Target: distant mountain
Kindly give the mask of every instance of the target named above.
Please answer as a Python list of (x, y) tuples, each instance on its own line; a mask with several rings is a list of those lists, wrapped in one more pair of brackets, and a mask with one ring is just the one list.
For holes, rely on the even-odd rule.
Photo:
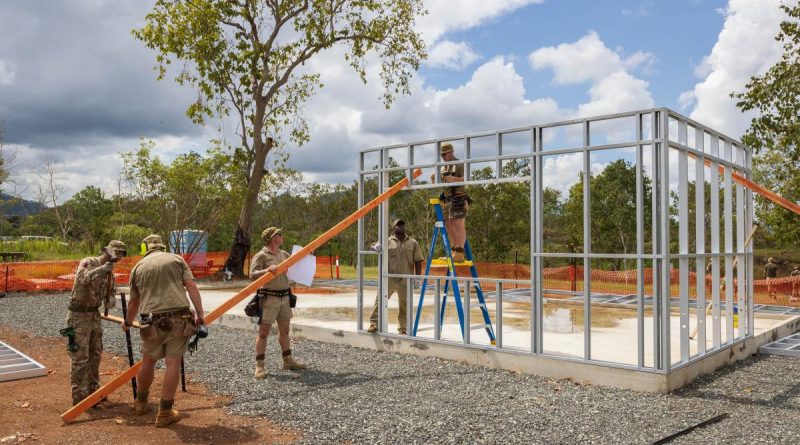
[(0, 216), (7, 218), (14, 216), (24, 216), (37, 214), (47, 208), (34, 201), (27, 200), (4, 193), (0, 191)]

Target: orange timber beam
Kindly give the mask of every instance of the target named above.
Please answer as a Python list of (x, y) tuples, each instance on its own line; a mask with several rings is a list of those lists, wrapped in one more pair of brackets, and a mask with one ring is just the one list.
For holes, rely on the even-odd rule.
[[(255, 280), (228, 300), (205, 316), (206, 323), (211, 324), (225, 313), (247, 297), (251, 295), (259, 288), (281, 274), (286, 272), (290, 267), (337, 235), (372, 210), (405, 187), (410, 180), (406, 177), (385, 191), (377, 197), (334, 226), (300, 250), (278, 265), (277, 270), (273, 273), (267, 273)], [(133, 378), (143, 363), (139, 361), (126, 371), (107, 383), (65, 412), (61, 416), (63, 422), (70, 423), (81, 414)], [(416, 178), (423, 174), (421, 170), (417, 168), (412, 175)]]
[[(792, 212), (800, 215), (800, 205), (785, 198), (761, 185), (750, 180), (732, 170), (732, 179), (739, 184), (757, 193)], [(712, 167), (712, 163), (709, 159), (704, 159), (704, 164), (709, 167)], [(720, 174), (724, 174), (725, 167), (721, 165), (718, 166)], [(696, 160), (698, 158), (692, 153), (688, 153), (690, 157)]]

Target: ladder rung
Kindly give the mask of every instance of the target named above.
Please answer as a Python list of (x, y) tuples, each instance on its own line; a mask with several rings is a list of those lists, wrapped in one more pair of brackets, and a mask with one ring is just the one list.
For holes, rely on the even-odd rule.
[[(437, 258), (431, 260), (431, 267), (448, 267), (449, 265), (448, 259), (444, 258)], [(453, 264), (459, 266), (471, 266), (473, 265), (472, 261), (466, 260), (463, 262)]]

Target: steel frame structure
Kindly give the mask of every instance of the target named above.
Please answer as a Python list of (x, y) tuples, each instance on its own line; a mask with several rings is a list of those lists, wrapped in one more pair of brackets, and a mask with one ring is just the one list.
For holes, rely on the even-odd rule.
[[(753, 225), (753, 192), (732, 182), (734, 172), (751, 180), (751, 150), (736, 140), (669, 109), (657, 108), (607, 115), (365, 149), (359, 152), (358, 206), (364, 205), (366, 181), (378, 180), (378, 194), (388, 187), (389, 172), (403, 171), (409, 179), (409, 190), (441, 188), (439, 172), (444, 163), (437, 154), (441, 143), (458, 141), (464, 156), (454, 163), (465, 163), (465, 186), (523, 181), (530, 184), (530, 280), (480, 279), (497, 285), (494, 320), (497, 345), (474, 345), (467, 329), (462, 343), (467, 347), (503, 350), (666, 374), (692, 363), (719, 349), (741, 342), (754, 335), (753, 296), (753, 249), (744, 242)], [(545, 251), (543, 232), (543, 166), (548, 155), (580, 154), (584, 179), (592, 175), (591, 155), (603, 150), (628, 149), (635, 151), (636, 185), (636, 253), (593, 252), (590, 218), (591, 192), (590, 181), (583, 181), (583, 248), (581, 253)], [(592, 356), (592, 259), (618, 258), (636, 262), (636, 310), (636, 364), (607, 361)], [(545, 351), (543, 323), (545, 293), (555, 292), (544, 287), (543, 264), (553, 258), (574, 259), (583, 265), (583, 289), (568, 293), (583, 299), (584, 356), (570, 357)], [(440, 310), (440, 276), (387, 274), (388, 256), (365, 248), (365, 223), (362, 217), (358, 223), (357, 285), (357, 330), (364, 330), (364, 266), (366, 257), (377, 254), (379, 269), (378, 293), (381, 297), (378, 335), (393, 336), (387, 332), (387, 278), (395, 277), (408, 279), (427, 277), (434, 283), (434, 312)], [(529, 351), (503, 348), (503, 284), (529, 284), (531, 292)], [(529, 160), (531, 176), (503, 177), (503, 167), (507, 161)], [(383, 245), (387, 245), (390, 205), (386, 202), (379, 207), (378, 236)], [(495, 139), (493, 154), (473, 156), (472, 141)], [(437, 183), (414, 182), (412, 175), (416, 169), (434, 169)], [(504, 150), (505, 138), (522, 134), (527, 142), (523, 150)], [(494, 167), (494, 179), (472, 180), (472, 172), (476, 165)], [(690, 281), (691, 271), (703, 278), (707, 260), (711, 262), (710, 293), (705, 280)], [(651, 219), (645, 220), (645, 180), (650, 180)], [(418, 340), (462, 344), (440, 338), (438, 317), (434, 317), (434, 337)], [(553, 136), (557, 131), (568, 135), (566, 146), (552, 147)], [(693, 352), (690, 337), (692, 312), (699, 328)], [(414, 298), (409, 294), (407, 332), (411, 332)], [(470, 326), (469, 293), (465, 297), (465, 326)], [(690, 197), (690, 174), (696, 182), (713, 185), (695, 188)], [(678, 357), (671, 357), (672, 343), (677, 337), (680, 347)], [(472, 277), (458, 277), (468, 292)], [(732, 305), (738, 309), (739, 323), (735, 329)], [(612, 131), (634, 137), (608, 138)], [(691, 204), (696, 208), (694, 221), (689, 221)], [(644, 276), (646, 267), (652, 267), (652, 278)], [(710, 317), (705, 316), (707, 302), (711, 307)], [(645, 333), (647, 317), (651, 326)], [(373, 296), (370, 291), (367, 299), (371, 304)]]

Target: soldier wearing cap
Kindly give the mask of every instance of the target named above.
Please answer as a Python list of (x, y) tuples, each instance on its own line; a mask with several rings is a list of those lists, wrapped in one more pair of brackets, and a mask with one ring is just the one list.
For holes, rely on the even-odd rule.
[(76, 404), (95, 391), (99, 385), (99, 367), (102, 351), (102, 339), (103, 333), (99, 311), (101, 304), (107, 313), (115, 305), (113, 265), (116, 261), (126, 255), (125, 244), (117, 240), (111, 240), (98, 257), (88, 257), (81, 260), (75, 273), (74, 282), (70, 298), (67, 325), (75, 331), (74, 339), (77, 349), (70, 352), (71, 364), (71, 387), (73, 404)]
[[(388, 239), (388, 274), (420, 275), (422, 270), (423, 256), (418, 242), (406, 234), (404, 220), (397, 219), (392, 226), (393, 233)], [(387, 298), (391, 298), (392, 293), (397, 292), (399, 309), (398, 320), (398, 333), (406, 335), (407, 319), (407, 278), (388, 278), (388, 285)], [(367, 331), (374, 334), (378, 329), (378, 306), (381, 298), (377, 295), (370, 318), (370, 326)]]
[[(149, 412), (148, 400), (150, 387), (154, 378), (154, 368), (157, 361), (165, 357), (166, 365), (159, 408), (155, 421), (155, 427), (162, 427), (181, 420), (180, 413), (173, 408), (175, 394), (179, 380), (181, 362), (191, 336), (196, 332), (196, 327), (205, 324), (201, 297), (191, 271), (181, 256), (166, 252), (160, 235), (149, 235), (143, 241), (147, 248), (144, 258), (135, 265), (130, 274), (130, 301), (127, 315), (122, 327), (126, 331), (138, 313), (142, 313), (142, 325), (140, 332), (142, 343), (142, 365), (137, 377), (138, 384), (134, 410), (137, 415), (143, 415)], [(195, 311), (194, 315), (190, 309), (190, 299)]]
[[(290, 303), (290, 282), (285, 273), (281, 273), (259, 289), (258, 294), (260, 298), (261, 316), (259, 320), (259, 328), (256, 341), (256, 360), (255, 379), (265, 379), (267, 374), (264, 362), (268, 335), (273, 323), (277, 322), (278, 330), (278, 341), (282, 352), (283, 370), (300, 370), (305, 369), (306, 365), (296, 361), (292, 356), (289, 337), (290, 321), (293, 315)], [(286, 251), (280, 250), (283, 243), (282, 228), (270, 227), (262, 231), (262, 238), (266, 245), (252, 258), (249, 275), (250, 279), (254, 280), (269, 272), (274, 272), (279, 264), (291, 256)]]
[[(465, 218), (471, 201), (464, 185), (447, 187), (441, 195), (444, 202), (443, 214), (445, 226), (452, 248), (454, 261), (458, 263), (465, 261), (464, 246), (466, 238)], [(465, 179), (463, 162), (458, 164), (449, 164), (441, 167), (440, 175), (442, 182), (463, 182)], [(452, 144), (447, 143), (440, 145), (440, 153), (443, 161), (448, 162), (457, 161)], [(435, 181), (435, 175), (431, 175), (431, 181)]]

